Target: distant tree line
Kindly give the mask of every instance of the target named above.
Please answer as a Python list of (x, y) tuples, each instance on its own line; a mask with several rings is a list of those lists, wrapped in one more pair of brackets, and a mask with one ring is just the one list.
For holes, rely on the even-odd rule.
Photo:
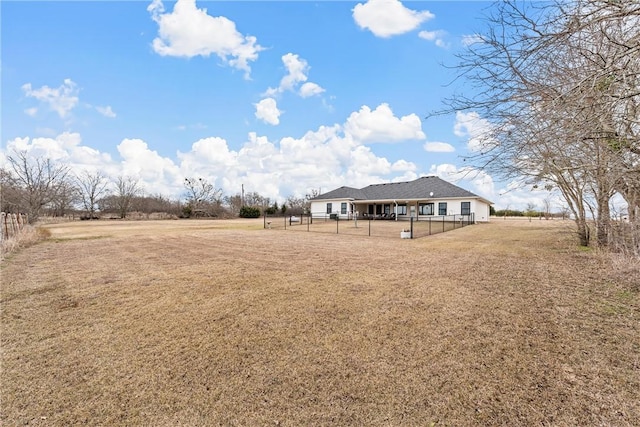
[(256, 192), (228, 195), (202, 177), (185, 177), (184, 182), (185, 191), (182, 198), (176, 199), (160, 194), (145, 194), (139, 180), (133, 177), (121, 175), (111, 179), (101, 171), (73, 170), (69, 166), (51, 159), (34, 156), (25, 151), (13, 151), (7, 156), (8, 164), (0, 170), (0, 211), (27, 214), (30, 222), (35, 222), (44, 216), (61, 217), (74, 215), (82, 219), (118, 218), (123, 219), (134, 215), (148, 218), (153, 214), (183, 218), (203, 218), (258, 217), (264, 214), (301, 214), (308, 211), (311, 198), (315, 193), (301, 197), (289, 196), (281, 206)]

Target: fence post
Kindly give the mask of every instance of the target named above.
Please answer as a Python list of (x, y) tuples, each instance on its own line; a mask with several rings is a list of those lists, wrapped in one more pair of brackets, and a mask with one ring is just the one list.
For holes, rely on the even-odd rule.
[(443, 228), (442, 229), (443, 232), (445, 232), (445, 217), (443, 214), (442, 220), (443, 218), (442, 224)]
[(6, 223), (6, 216), (7, 216), (5, 212), (2, 212), (1, 214), (1, 218), (2, 222), (0, 223), (0, 227), (2, 227), (2, 229), (0, 231), (2, 235), (2, 237), (8, 239), (8, 231)]
[(428, 219), (429, 223), (429, 235), (433, 234), (432, 233), (431, 227), (432, 223), (432, 218), (431, 215)]
[(371, 234), (371, 219), (369, 216), (368, 221), (368, 235), (370, 238)]
[(336, 234), (339, 234), (338, 224), (339, 222), (339, 216), (340, 215), (336, 214)]
[(410, 220), (410, 238), (413, 239), (414, 229), (414, 217), (412, 216)]

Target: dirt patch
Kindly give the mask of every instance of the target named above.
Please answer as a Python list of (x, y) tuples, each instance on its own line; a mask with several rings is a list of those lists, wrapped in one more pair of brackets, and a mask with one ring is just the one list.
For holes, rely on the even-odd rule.
[(49, 226), (53, 240), (22, 250), (2, 265), (1, 317), (2, 425), (294, 425), (640, 425), (640, 299), (633, 275), (621, 273), (608, 256), (575, 248), (570, 224), (559, 221), (525, 222), (498, 221), (414, 240), (262, 229), (262, 221), (200, 221), (58, 224)]

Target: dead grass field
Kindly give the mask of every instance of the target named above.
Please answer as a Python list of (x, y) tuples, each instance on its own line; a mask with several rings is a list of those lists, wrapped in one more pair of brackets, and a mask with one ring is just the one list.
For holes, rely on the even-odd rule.
[(1, 425), (223, 426), (369, 426), (572, 425), (640, 426), (640, 303), (638, 270), (623, 264), (614, 265), (610, 256), (577, 248), (569, 223), (498, 221), (414, 240), (261, 229), (262, 221), (81, 222), (50, 225), (51, 239), (8, 256), (1, 265)]

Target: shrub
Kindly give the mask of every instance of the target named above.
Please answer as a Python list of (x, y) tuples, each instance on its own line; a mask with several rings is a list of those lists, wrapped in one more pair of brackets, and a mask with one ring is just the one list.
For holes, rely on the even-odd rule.
[(260, 217), (261, 213), (259, 208), (255, 207), (246, 206), (242, 206), (240, 210), (239, 216), (243, 218), (256, 218)]

